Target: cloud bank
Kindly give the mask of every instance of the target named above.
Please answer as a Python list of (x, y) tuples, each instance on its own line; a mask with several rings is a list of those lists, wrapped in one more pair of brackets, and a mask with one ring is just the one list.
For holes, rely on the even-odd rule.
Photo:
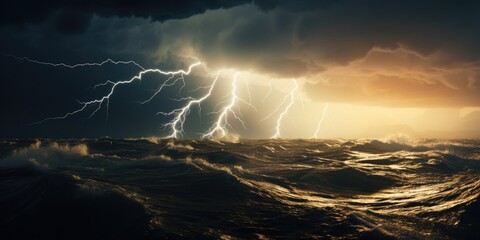
[[(400, 107), (447, 106), (480, 106), (479, 75), (480, 41), (480, 3), (476, 1), (360, 1), (352, 0), (330, 1), (238, 1), (206, 0), (202, 1), (94, 1), (52, 1), (29, 4), (16, 1), (2, 3), (2, 26), (48, 23), (59, 33), (79, 33), (88, 41), (95, 34), (105, 35), (106, 46), (118, 46), (113, 52), (125, 48), (129, 51), (148, 52), (149, 58), (165, 59), (171, 53), (197, 56), (214, 68), (234, 68), (253, 71), (281, 78), (298, 78), (308, 80), (310, 98), (332, 102), (343, 102)], [(136, 43), (140, 49), (126, 45)]]
[[(480, 106), (480, 14), (480, 2), (464, 0), (454, 1), (398, 1), (360, 0), (316, 1), (259, 0), (143, 1), (74, 1), (46, 1), (29, 3), (24, 1), (4, 1), (0, 3), (0, 51), (44, 61), (74, 63), (103, 60), (109, 58), (120, 60), (134, 60), (146, 67), (179, 68), (192, 63), (192, 55), (205, 63), (209, 70), (228, 68), (257, 74), (274, 81), (297, 79), (301, 84), (304, 96), (320, 105), (324, 103), (371, 106), (395, 109), (459, 108)], [(63, 113), (77, 107), (76, 99), (85, 100), (101, 93), (91, 91), (91, 87), (106, 80), (123, 80), (139, 69), (112, 67), (77, 70), (73, 73), (66, 70), (53, 71), (43, 66), (38, 66), (0, 56), (2, 67), (0, 89), (0, 109), (4, 117), (0, 121), (0, 135), (15, 135), (20, 131), (26, 136), (54, 132), (59, 126), (46, 124), (33, 130), (26, 125), (57, 113)], [(159, 98), (155, 105), (138, 107), (134, 101), (148, 95), (147, 90), (138, 91), (134, 89), (120, 90), (111, 109), (113, 116), (107, 123), (101, 117), (85, 124), (85, 119), (71, 119), (68, 126), (77, 126), (67, 131), (58, 131), (66, 136), (109, 134), (122, 126), (135, 122), (121, 131), (124, 136), (148, 136), (152, 129), (158, 128), (159, 119), (141, 117), (172, 108), (170, 100), (178, 93), (167, 92)], [(141, 83), (141, 87), (154, 89), (158, 80), (153, 77)], [(195, 76), (192, 89), (209, 81)], [(265, 84), (255, 90), (262, 91)]]

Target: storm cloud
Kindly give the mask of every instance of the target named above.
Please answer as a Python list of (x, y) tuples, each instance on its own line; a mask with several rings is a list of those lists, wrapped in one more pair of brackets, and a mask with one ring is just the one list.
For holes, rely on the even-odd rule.
[[(311, 100), (323, 102), (356, 104), (399, 108), (408, 107), (455, 107), (480, 106), (480, 18), (478, 1), (360, 1), (354, 0), (324, 1), (298, 1), (266, 0), (244, 1), (205, 0), (201, 1), (41, 1), (3, 1), (0, 6), (1, 19), (0, 26), (0, 52), (47, 61), (72, 63), (103, 60), (109, 58), (124, 60), (133, 59), (147, 67), (161, 67), (169, 69), (185, 66), (195, 57), (201, 60), (210, 70), (233, 69), (259, 74), (280, 81), (294, 78), (303, 82), (303, 90)], [(107, 79), (124, 79), (133, 69), (118, 70), (112, 75), (96, 72), (94, 77), (88, 70), (74, 77), (64, 72), (56, 73), (2, 56), (0, 60), (4, 69), (1, 77), (2, 111), (7, 117), (2, 119), (4, 129), (19, 122), (25, 124), (46, 116), (39, 109), (41, 103), (30, 104), (36, 99), (45, 99), (49, 107), (48, 112), (64, 112), (76, 104), (75, 99), (82, 97), (91, 86)], [(44, 91), (60, 91), (59, 95), (46, 97)], [(23, 86), (37, 86), (24, 92)], [(58, 103), (59, 99), (71, 99), (71, 101)], [(71, 88), (63, 81), (68, 81), (76, 87)], [(27, 65), (31, 72), (21, 72)]]
[[(47, 1), (3, 1), (0, 5), (0, 11), (2, 18), (1, 25), (13, 25), (22, 26), (26, 24), (36, 24), (44, 22), (49, 18), (53, 18), (60, 31), (75, 32), (83, 32), (89, 25), (91, 16), (95, 14), (100, 16), (109, 17), (115, 16), (122, 17), (135, 17), (148, 18), (155, 21), (163, 21), (171, 19), (179, 19), (186, 18), (195, 14), (199, 14), (210, 9), (227, 8), (247, 3), (252, 1), (240, 0), (200, 0), (196, 1), (188, 0), (169, 0), (165, 1), (145, 0), (105, 0), (101, 1), (89, 0), (75, 0), (71, 1), (53, 0)], [(256, 2), (260, 6), (268, 7), (268, 2), (260, 0)]]
[[(223, 14), (211, 12), (182, 21), (166, 23), (162, 28), (164, 43), (183, 41), (183, 45), (173, 47), (189, 50), (213, 66), (238, 68), (260, 72), (277, 77), (306, 79), (312, 86), (309, 91), (311, 98), (333, 102), (337, 101), (364, 104), (404, 107), (447, 106), (478, 106), (480, 102), (480, 92), (478, 88), (480, 51), (480, 19), (477, 13), (480, 8), (478, 2), (470, 1), (441, 2), (395, 1), (341, 1), (319, 6), (280, 5), (269, 11), (263, 11), (252, 6), (237, 7)], [(172, 47), (167, 44), (158, 48), (161, 54)]]

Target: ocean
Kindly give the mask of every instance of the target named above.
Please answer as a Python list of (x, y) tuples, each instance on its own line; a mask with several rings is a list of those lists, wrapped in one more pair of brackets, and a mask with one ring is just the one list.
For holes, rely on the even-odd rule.
[(114, 139), (106, 137), (97, 139), (1, 139), (0, 144), (0, 239), (480, 239), (480, 140), (443, 140), (402, 138), (350, 140), (339, 139), (325, 140), (239, 140), (231, 143), (211, 140), (181, 140), (150, 138), (131, 139)]

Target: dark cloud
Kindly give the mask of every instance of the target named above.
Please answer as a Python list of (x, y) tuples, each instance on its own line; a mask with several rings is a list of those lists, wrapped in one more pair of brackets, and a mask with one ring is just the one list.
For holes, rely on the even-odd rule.
[(57, 14), (55, 15), (54, 20), (55, 26), (58, 32), (65, 34), (74, 34), (84, 32), (90, 24), (91, 14), (81, 11), (77, 9), (64, 8), (64, 9), (59, 10)]
[[(376, 0), (366, 1), (347, 0), (335, 1), (329, 0), (319, 1), (249, 0), (157, 1), (151, 0), (133, 1), (127, 0), (90, 1), (36, 1), (32, 2), (12, 1), (3, 1), (1, 7), (2, 25), (21, 25), (27, 23), (39, 23), (51, 20), (60, 33), (81, 33), (88, 27), (94, 14), (103, 17), (133, 17), (144, 18), (154, 21), (163, 21), (171, 19), (182, 19), (214, 9), (227, 8), (254, 3), (260, 10), (238, 16), (234, 13), (216, 19), (222, 23), (205, 22), (203, 34), (187, 36), (195, 39), (198, 48), (208, 48), (212, 41), (202, 44), (202, 39), (211, 40), (203, 35), (218, 35), (221, 31), (225, 31), (225, 38), (213, 40), (219, 44), (211, 47), (227, 52), (256, 57), (258, 51), (273, 55), (286, 54), (280, 58), (289, 59), (299, 58), (324, 64), (347, 64), (366, 55), (371, 48), (376, 47), (395, 49), (400, 45), (424, 55), (429, 55), (439, 51), (445, 52), (447, 56), (441, 63), (446, 64), (453, 62), (478, 60), (480, 55), (480, 47), (477, 43), (480, 38), (480, 18), (478, 12), (480, 8), (480, 2), (467, 0), (453, 1), (380, 1)], [(228, 25), (221, 30), (216, 25)]]
[[(184, 45), (191, 47), (197, 55), (213, 66), (246, 69), (277, 76), (304, 78), (310, 80), (318, 91), (309, 91), (313, 99), (319, 99), (326, 101), (403, 107), (480, 106), (480, 70), (478, 66), (480, 59), (480, 17), (477, 13), (480, 9), (480, 2), (476, 1), (345, 1), (314, 3), (306, 1), (296, 2), (278, 2), (273, 10), (263, 11), (252, 6), (234, 8), (225, 16), (206, 13), (200, 17), (189, 19), (185, 22), (167, 23), (162, 32), (167, 32), (169, 36), (165, 42), (174, 42), (178, 39), (188, 39), (191, 35), (195, 40), (191, 42), (187, 40)], [(381, 49), (384, 54), (375, 65), (360, 64), (374, 49)], [(391, 68), (385, 71), (383, 64), (397, 57), (397, 69)], [(222, 22), (219, 28), (212, 28), (212, 18)], [(328, 77), (330, 84), (323, 84), (324, 77)], [(175, 26), (174, 31), (170, 31), (169, 25)], [(169, 48), (168, 43), (159, 49)], [(360, 92), (366, 88), (368, 93)], [(340, 67), (347, 67), (339, 72)], [(415, 55), (415, 59), (408, 59)]]
[[(339, 64), (347, 64), (351, 61), (363, 57), (373, 47), (397, 48), (399, 44), (424, 55), (428, 55), (438, 51), (445, 51), (457, 61), (466, 61), (479, 60), (480, 47), (477, 43), (480, 36), (479, 14), (480, 2), (467, 0), (453, 1), (381, 1), (375, 0), (367, 1), (345, 0), (336, 1), (328, 0), (321, 1), (247, 0), (224, 0), (180, 1), (176, 0), (160, 1), (148, 0), (134, 1), (130, 0), (82, 1), (53, 1), (2, 1), (0, 8), (2, 18), (1, 25), (21, 25), (27, 23), (40, 23), (52, 18), (56, 29), (64, 33), (76, 33), (84, 31), (89, 25), (91, 17), (95, 14), (102, 17), (132, 17), (147, 18), (153, 21), (163, 21), (171, 19), (182, 19), (214, 9), (226, 8), (253, 3), (267, 15), (253, 13), (241, 16), (243, 22), (235, 21), (235, 14), (217, 20), (235, 25), (223, 43), (226, 47), (235, 48), (237, 52), (254, 52), (260, 50), (283, 51), (290, 54), (289, 48), (298, 51), (310, 52), (317, 61)], [(278, 44), (284, 40), (279, 38), (296, 39), (297, 45)]]
[[(0, 1), (0, 51), (45, 61), (74, 63), (92, 61), (101, 61), (107, 58), (122, 60), (133, 59), (148, 67), (174, 68), (183, 66), (190, 61), (192, 56), (199, 58), (212, 70), (223, 68), (238, 69), (281, 78), (295, 78), (307, 80), (307, 92), (311, 98), (319, 101), (402, 107), (443, 107), (480, 106), (480, 1), (433, 1), (327, 0), (323, 1), (253, 0), (128, 1), (59, 0), (55, 1)], [(117, 68), (103, 72), (87, 70), (69, 73), (31, 65), (2, 57), (0, 60), (3, 68), (0, 86), (2, 114), (2, 131), (33, 133), (25, 124), (76, 108), (76, 97), (85, 100), (89, 95), (88, 88), (107, 79), (121, 80), (130, 75)], [(80, 134), (93, 125), (95, 134), (107, 134), (115, 127), (136, 120), (137, 115), (151, 115), (157, 106), (147, 110), (130, 103), (136, 99), (126, 92), (124, 96), (127, 109), (136, 112), (105, 124), (103, 118), (70, 131)], [(139, 117), (143, 122), (129, 132), (147, 136), (146, 131), (159, 128), (157, 118), (149, 122)], [(113, 114), (125, 112), (119, 105), (119, 97), (112, 107)], [(157, 103), (161, 105), (172, 95), (167, 95)], [(49, 129), (36, 129), (40, 135)], [(81, 117), (75, 123), (85, 123)], [(45, 126), (53, 128), (57, 123)]]
[(363, 57), (372, 47), (397, 48), (399, 44), (424, 55), (428, 55), (438, 51), (445, 51), (466, 61), (480, 58), (480, 48), (477, 44), (473, 44), (472, 39), (480, 39), (480, 19), (477, 13), (480, 8), (480, 3), (476, 1), (360, 1), (344, 1), (329, 8), (302, 15), (296, 33), (300, 42), (304, 42), (302, 47), (306, 50), (315, 51), (318, 59), (330, 60), (335, 63), (346, 64), (353, 60)]
[[(329, 65), (347, 65), (353, 61), (364, 57), (372, 48), (377, 47), (394, 50), (403, 47), (425, 56), (441, 53), (445, 57), (434, 59), (439, 67), (449, 66), (453, 64), (469, 63), (480, 59), (480, 45), (476, 44), (480, 39), (480, 18), (477, 13), (480, 8), (480, 1), (442, 1), (438, 2), (428, 1), (344, 1), (276, 1), (272, 8), (268, 10), (252, 6), (235, 8), (225, 13), (209, 13), (181, 22), (170, 23), (159, 27), (163, 34), (159, 36), (160, 41), (168, 38), (166, 47), (173, 45), (179, 40), (189, 45), (211, 62), (228, 63), (227, 59), (237, 67), (244, 66), (261, 68), (263, 59), (275, 58), (301, 61), (313, 71), (324, 69)], [(284, 71), (284, 67), (279, 67), (278, 71)]]
[[(252, 0), (164, 0), (160, 1), (152, 0), (72, 0), (68, 1), (58, 0), (49, 0), (47, 1), (2, 1), (0, 4), (1, 25), (12, 25), (37, 24), (47, 21), (49, 17), (54, 17), (56, 26), (60, 32), (69, 33), (85, 30), (88, 25), (90, 17), (94, 14), (105, 17), (117, 16), (120, 17), (135, 17), (148, 18), (154, 21), (163, 21), (171, 19), (180, 19), (189, 17), (193, 15), (202, 13), (210, 9), (229, 8), (235, 6), (252, 2)], [(273, 6), (273, 1), (265, 0), (257, 0), (257, 5), (268, 8)]]

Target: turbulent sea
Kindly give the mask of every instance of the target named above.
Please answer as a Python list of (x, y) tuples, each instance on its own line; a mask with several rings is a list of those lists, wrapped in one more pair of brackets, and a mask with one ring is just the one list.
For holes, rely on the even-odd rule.
[(405, 138), (380, 140), (240, 140), (234, 143), (208, 140), (136, 139), (36, 139), (26, 140), (4, 139), (0, 141), (0, 239), (285, 239), (480, 239), (480, 140), (409, 140)]

